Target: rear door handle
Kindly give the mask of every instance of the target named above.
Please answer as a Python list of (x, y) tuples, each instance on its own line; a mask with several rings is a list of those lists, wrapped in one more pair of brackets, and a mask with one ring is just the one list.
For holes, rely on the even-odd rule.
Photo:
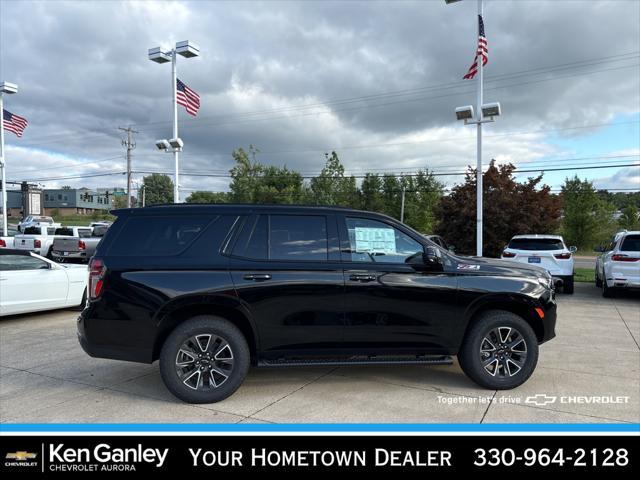
[(246, 274), (242, 277), (246, 280), (263, 281), (272, 279), (270, 274)]
[(351, 275), (350, 275), (349, 279), (353, 281), (368, 282), (375, 281), (377, 280), (377, 276), (373, 274), (353, 274)]

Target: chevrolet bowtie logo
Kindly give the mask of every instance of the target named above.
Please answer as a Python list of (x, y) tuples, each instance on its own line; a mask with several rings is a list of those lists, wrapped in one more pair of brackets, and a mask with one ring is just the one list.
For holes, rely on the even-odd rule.
[(537, 394), (533, 396), (528, 396), (525, 401), (525, 403), (533, 404), (539, 406), (544, 406), (556, 402), (557, 398), (556, 396), (551, 396), (544, 394)]
[(24, 451), (16, 451), (18, 452), (8, 453), (6, 455), (6, 459), (11, 459), (21, 461), (25, 461), (27, 460), (36, 458), (37, 454)]

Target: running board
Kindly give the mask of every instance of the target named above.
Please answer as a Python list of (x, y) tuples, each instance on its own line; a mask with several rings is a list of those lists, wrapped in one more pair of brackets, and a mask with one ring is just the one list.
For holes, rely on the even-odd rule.
[(386, 356), (360, 356), (345, 358), (328, 358), (306, 359), (263, 359), (258, 362), (258, 366), (265, 367), (315, 366), (337, 366), (360, 365), (380, 365), (403, 364), (407, 365), (418, 364), (441, 365), (449, 365), (453, 363), (451, 356), (443, 356), (432, 355), (428, 356), (398, 356), (394, 357)]

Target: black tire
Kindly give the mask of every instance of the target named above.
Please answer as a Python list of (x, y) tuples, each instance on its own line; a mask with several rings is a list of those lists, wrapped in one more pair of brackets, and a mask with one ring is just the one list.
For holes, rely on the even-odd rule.
[(87, 289), (85, 288), (81, 302), (79, 305), (73, 308), (74, 311), (81, 311), (85, 309), (87, 298)]
[(602, 286), (602, 296), (606, 298), (613, 298), (615, 295), (615, 289), (611, 287), (609, 287), (606, 281), (606, 276), (605, 278), (604, 273), (603, 271)]
[(597, 288), (601, 288), (602, 286), (602, 281), (600, 277), (599, 276), (597, 268), (595, 270), (595, 285)]
[(47, 252), (46, 256), (44, 256), (48, 259), (53, 261), (54, 260), (53, 258), (52, 251), (52, 247), (50, 247)]
[[(185, 402), (197, 404), (218, 402), (232, 395), (242, 383), (250, 366), (250, 352), (245, 338), (237, 327), (223, 318), (206, 315), (202, 315), (191, 318), (175, 328), (164, 342), (160, 355), (160, 372), (165, 385), (172, 394)], [(205, 348), (202, 347), (208, 335), (209, 339)], [(183, 367), (177, 366), (178, 362), (183, 363)], [(193, 356), (197, 353), (203, 358)], [(214, 350), (219, 347), (219, 352)], [(192, 356), (194, 361), (189, 361)], [(188, 351), (194, 354), (184, 353)]]
[(563, 284), (563, 293), (568, 294), (573, 294), (574, 292), (574, 277), (572, 276), (569, 278), (565, 279), (564, 283)]
[[(524, 383), (532, 374), (537, 364), (538, 356), (538, 340), (531, 326), (521, 317), (511, 312), (499, 310), (490, 310), (481, 313), (473, 322), (468, 329), (458, 355), (459, 362), (466, 375), (476, 383), (485, 388), (495, 390), (503, 390), (515, 388)], [(487, 350), (485, 341), (498, 330), (500, 335), (506, 334), (508, 328), (512, 336), (506, 335), (506, 342), (502, 340), (502, 344), (519, 342), (512, 351), (503, 351), (503, 358), (498, 355), (501, 351), (500, 342), (496, 342), (493, 352)], [(487, 371), (493, 367), (495, 373)], [(489, 355), (484, 359), (484, 354)], [(487, 363), (485, 368), (483, 361)], [(492, 357), (492, 362), (488, 363)]]

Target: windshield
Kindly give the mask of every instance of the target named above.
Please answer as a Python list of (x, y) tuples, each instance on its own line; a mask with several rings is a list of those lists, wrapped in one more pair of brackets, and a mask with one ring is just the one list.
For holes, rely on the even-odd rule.
[(562, 240), (549, 238), (517, 238), (510, 241), (508, 248), (520, 250), (529, 250), (533, 251), (538, 250), (562, 250), (565, 248)]

